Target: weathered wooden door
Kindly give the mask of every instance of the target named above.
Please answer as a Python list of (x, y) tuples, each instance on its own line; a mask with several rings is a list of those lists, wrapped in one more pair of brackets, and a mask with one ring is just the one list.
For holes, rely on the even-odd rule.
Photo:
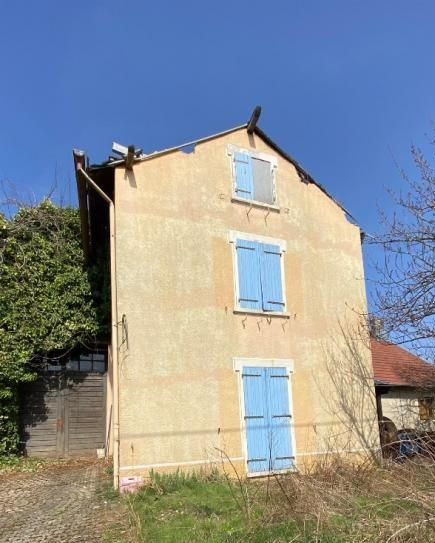
[(28, 384), (22, 391), (22, 409), (21, 413), (22, 429), (22, 439), (24, 451), (30, 456), (52, 457), (61, 456), (91, 456), (96, 454), (96, 449), (104, 447), (105, 439), (105, 395), (106, 373), (67, 372), (63, 371), (56, 373), (45, 372), (34, 382)]
[(64, 454), (71, 456), (76, 455), (92, 456), (96, 454), (96, 449), (105, 447), (105, 394), (106, 374), (96, 373), (87, 373), (83, 379), (83, 373), (70, 374), (67, 377), (67, 382), (63, 389), (64, 421)]

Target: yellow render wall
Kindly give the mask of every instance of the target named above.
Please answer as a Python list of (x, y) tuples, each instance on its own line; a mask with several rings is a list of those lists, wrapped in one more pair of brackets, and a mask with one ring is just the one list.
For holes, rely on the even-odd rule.
[[(125, 315), (126, 329), (121, 333), (120, 393), (121, 475), (145, 473), (151, 467), (198, 466), (204, 461), (218, 459), (222, 451), (240, 467), (244, 466), (244, 453), (240, 419), (238, 374), (233, 371), (233, 357), (293, 359), (292, 391), (297, 454), (303, 459), (307, 453), (321, 451), (330, 437), (344, 431), (324, 399), (334, 394), (328, 387), (325, 369), (325, 348), (331, 340), (341, 341), (336, 327), (339, 320), (353, 321), (358, 311), (366, 310), (359, 228), (348, 222), (340, 208), (314, 185), (301, 182), (293, 165), (278, 155), (259, 138), (241, 130), (198, 145), (190, 154), (178, 151), (136, 164), (132, 173), (119, 168), (115, 175), (118, 317)], [(289, 318), (234, 314), (233, 246), (228, 242), (230, 229), (285, 240), (284, 269)], [(270, 154), (277, 159), (276, 183), (279, 212), (232, 202), (232, 176), (227, 144)]]

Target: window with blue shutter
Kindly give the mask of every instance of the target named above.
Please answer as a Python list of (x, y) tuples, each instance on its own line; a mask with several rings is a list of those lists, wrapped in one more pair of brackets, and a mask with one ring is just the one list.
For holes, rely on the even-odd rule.
[(260, 269), (262, 300), (262, 309), (265, 311), (275, 311), (282, 312), (284, 309), (283, 290), (281, 274), (281, 251), (279, 246), (267, 244), (259, 244)]
[(253, 199), (253, 182), (252, 161), (250, 156), (246, 154), (238, 152), (234, 152), (235, 189), (236, 193), (240, 198)]
[(247, 367), (243, 369), (242, 375), (244, 391), (244, 420), (247, 439), (247, 455), (248, 471), (252, 473), (256, 472), (269, 471), (268, 433), (268, 413), (266, 384), (263, 369), (256, 367)]
[(237, 239), (236, 244), (238, 279), (238, 306), (242, 309), (252, 309), (267, 312), (284, 312), (285, 306), (283, 291), (282, 268), (281, 264), (282, 252), (278, 245), (267, 244), (241, 239)]
[(291, 420), (289, 390), (289, 377), (285, 367), (244, 367), (242, 373), (244, 397), (244, 419), (247, 444), (247, 464), (249, 473), (257, 473), (289, 469), (293, 467), (294, 455), (291, 433)]
[(293, 448), (290, 437), (290, 426), (292, 416), (290, 412), (289, 389), (289, 377), (285, 368), (278, 367), (276, 368), (265, 368), (268, 385), (268, 390), (269, 428), (269, 438), (273, 470), (288, 469), (293, 466)]
[(236, 244), (238, 275), (238, 287), (239, 306), (242, 308), (262, 310), (262, 305), (261, 285), (259, 279), (261, 273), (258, 247), (258, 243), (246, 240), (237, 240)]
[(234, 152), (233, 156), (234, 168), (234, 175), (235, 195), (240, 198), (268, 204), (275, 204), (276, 200), (272, 162), (251, 156), (247, 153), (239, 152)]

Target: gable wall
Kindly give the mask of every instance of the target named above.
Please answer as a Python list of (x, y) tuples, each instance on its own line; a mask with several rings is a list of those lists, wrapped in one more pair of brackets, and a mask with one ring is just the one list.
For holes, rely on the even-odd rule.
[[(133, 173), (117, 168), (115, 180), (117, 260), (118, 318), (125, 314), (128, 325), (128, 350), (123, 344), (120, 366), (121, 475), (137, 474), (148, 466), (168, 466), (216, 458), (218, 447), (236, 462), (243, 457), (243, 443), (240, 431), (238, 377), (233, 370), (233, 357), (291, 358), (294, 362), (293, 399), (297, 451), (301, 454), (324, 449), (326, 437), (343, 429), (333, 414), (332, 393), (325, 384), (325, 345), (342, 341), (336, 331), (338, 319), (356, 320), (356, 311), (366, 310), (359, 229), (347, 221), (341, 209), (315, 186), (302, 183), (294, 167), (274, 152), (260, 139), (242, 130), (196, 146), (193, 153), (176, 152), (134, 165)], [(287, 240), (287, 250), (284, 256), (285, 278), (289, 319), (235, 314), (232, 250), (228, 238), (230, 229)], [(227, 154), (227, 143), (275, 155), (278, 161), (277, 182), (279, 212), (253, 207), (231, 202), (232, 190), (230, 159)], [(366, 367), (371, 366), (369, 350), (362, 354)], [(366, 416), (372, 421), (371, 405)], [(125, 466), (142, 466), (130, 470)]]

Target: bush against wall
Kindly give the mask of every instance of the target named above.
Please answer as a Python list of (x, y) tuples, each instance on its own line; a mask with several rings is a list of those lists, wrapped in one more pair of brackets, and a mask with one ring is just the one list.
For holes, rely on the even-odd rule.
[(51, 351), (69, 349), (98, 333), (97, 314), (91, 294), (91, 289), (82, 254), (79, 215), (76, 209), (58, 207), (47, 199), (35, 207), (20, 207), (11, 219), (0, 214), (0, 455), (17, 451), (19, 437), (17, 421), (18, 400), (17, 395), (20, 383), (33, 380), (36, 376), (37, 360)]

